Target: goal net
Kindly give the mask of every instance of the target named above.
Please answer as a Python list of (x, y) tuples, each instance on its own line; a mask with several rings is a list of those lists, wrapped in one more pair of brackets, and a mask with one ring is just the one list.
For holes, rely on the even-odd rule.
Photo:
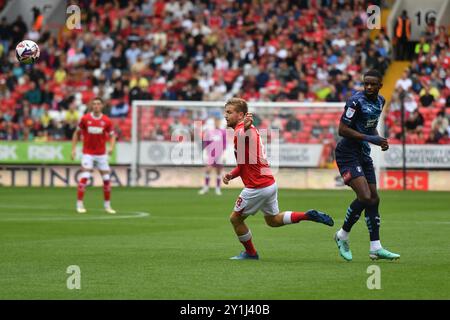
[[(138, 185), (140, 166), (205, 166), (209, 150), (205, 150), (204, 137), (205, 131), (217, 128), (226, 128), (224, 113), (225, 101), (162, 101), (158, 100), (144, 101), (140, 100), (132, 102), (131, 119), (131, 146), (130, 150), (131, 166), (131, 185)], [(255, 125), (258, 129), (271, 167), (276, 173), (279, 168), (336, 168), (334, 152), (337, 141), (339, 141), (338, 130), (339, 122), (345, 103), (289, 102), (249, 102), (249, 111), (253, 113)], [(225, 166), (235, 166), (236, 162), (233, 150), (233, 129), (227, 128), (222, 161)], [(372, 154), (378, 177), (380, 170), (379, 152), (372, 148)], [(379, 122), (379, 133), (383, 132), (383, 121)]]

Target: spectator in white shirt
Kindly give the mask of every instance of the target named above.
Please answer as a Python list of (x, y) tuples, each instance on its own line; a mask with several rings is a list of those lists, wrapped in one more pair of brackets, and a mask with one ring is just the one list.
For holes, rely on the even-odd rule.
[(404, 99), (404, 105), (405, 109), (407, 112), (411, 113), (416, 110), (418, 106), (417, 103), (414, 98), (411, 94), (408, 94)]
[(164, 10), (167, 12), (169, 12), (174, 16), (178, 18), (181, 18), (182, 14), (181, 10), (180, 12), (180, 7), (179, 2), (175, 1), (176, 2), (169, 1), (169, 2), (165, 4)]
[(340, 31), (338, 35), (336, 37), (332, 42), (332, 46), (336, 46), (342, 49), (343, 48), (345, 47), (347, 43), (345, 37), (345, 33), (342, 31)]
[(138, 49), (136, 42), (132, 42), (131, 47), (129, 48), (125, 51), (125, 55), (127, 59), (129, 66), (130, 66), (134, 65), (137, 60), (137, 58), (141, 53), (141, 51), (139, 47)]
[(215, 59), (216, 70), (228, 70), (229, 68), (229, 63), (227, 59), (223, 56), (219, 56), (221, 57)]
[(190, 12), (194, 10), (194, 7), (191, 1), (187, 0), (181, 0), (180, 11), (182, 15), (183, 16), (187, 16), (189, 13)]
[(199, 82), (198, 83), (200, 87), (201, 87), (204, 93), (209, 94), (211, 89), (214, 85), (214, 82), (212, 78), (207, 76), (206, 74), (202, 74), (199, 78)]
[(408, 91), (412, 86), (412, 81), (408, 76), (408, 72), (406, 71), (404, 71), (402, 78), (397, 80), (395, 88), (397, 89), (397, 88), (401, 87), (404, 91)]
[(75, 53), (71, 55), (68, 55), (67, 62), (68, 65), (76, 67), (84, 63), (86, 58), (85, 54), (82, 52), (81, 48), (76, 48), (75, 51)]
[(113, 48), (114, 46), (114, 42), (108, 35), (104, 34), (102, 34), (102, 38), (99, 43), (102, 50), (109, 50)]

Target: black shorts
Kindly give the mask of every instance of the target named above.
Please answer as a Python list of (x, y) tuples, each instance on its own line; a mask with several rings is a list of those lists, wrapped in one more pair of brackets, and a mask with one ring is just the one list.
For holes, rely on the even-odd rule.
[(364, 176), (369, 184), (376, 184), (376, 176), (374, 167), (373, 162), (371, 158), (363, 155), (357, 156), (349, 152), (342, 151), (338, 149), (335, 150), (336, 161), (341, 175), (344, 181), (344, 183), (348, 185), (351, 180), (360, 176)]

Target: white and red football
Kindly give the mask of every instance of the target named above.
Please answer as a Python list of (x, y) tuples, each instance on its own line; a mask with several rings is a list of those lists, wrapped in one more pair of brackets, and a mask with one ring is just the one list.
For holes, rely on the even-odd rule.
[(31, 64), (33, 63), (38, 59), (40, 55), (40, 51), (39, 47), (34, 41), (30, 40), (24, 40), (17, 44), (16, 49), (16, 56), (19, 62), (25, 64)]

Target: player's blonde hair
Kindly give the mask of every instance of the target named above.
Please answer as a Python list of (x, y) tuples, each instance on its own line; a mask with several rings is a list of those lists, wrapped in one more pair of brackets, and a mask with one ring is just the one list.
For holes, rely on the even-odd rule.
[(238, 112), (242, 112), (245, 114), (249, 113), (248, 112), (248, 106), (247, 102), (243, 99), (235, 97), (228, 99), (225, 105), (225, 108), (227, 105), (231, 105), (235, 106), (235, 110)]

